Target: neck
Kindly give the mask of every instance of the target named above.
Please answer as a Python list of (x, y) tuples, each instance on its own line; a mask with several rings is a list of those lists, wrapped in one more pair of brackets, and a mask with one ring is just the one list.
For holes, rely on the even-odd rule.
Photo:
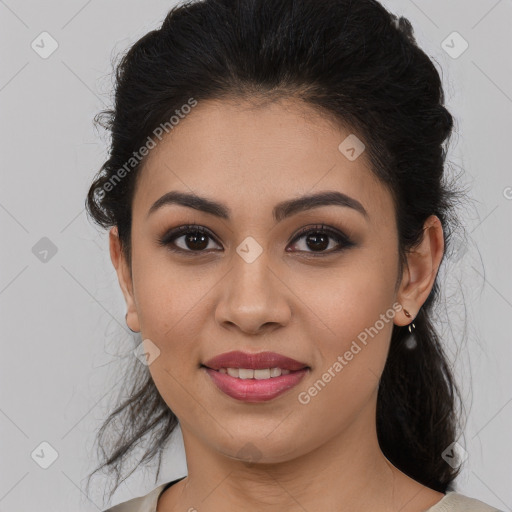
[[(387, 460), (379, 447), (375, 424), (375, 411), (376, 399), (349, 424), (342, 431), (318, 440), (317, 446), (312, 446), (292, 458), (283, 456), (283, 460), (276, 461), (266, 454), (278, 453), (271, 450), (271, 443), (258, 440), (245, 443), (245, 454), (253, 452), (254, 464), (239, 460), (241, 453), (235, 449), (238, 459), (207, 446), (183, 425), (182, 430), (187, 457), (188, 477), (169, 489), (170, 493), (159, 501), (158, 512), (195, 509), (205, 512), (215, 512), (228, 510), (263, 509), (267, 512), (318, 510), (336, 510), (340, 512), (354, 512), (371, 510), (394, 511), (399, 509), (403, 512), (424, 510), (441, 499), (443, 495), (425, 487), (406, 476)], [(299, 434), (301, 430), (299, 425), (296, 430)], [(254, 449), (256, 444), (263, 449)]]

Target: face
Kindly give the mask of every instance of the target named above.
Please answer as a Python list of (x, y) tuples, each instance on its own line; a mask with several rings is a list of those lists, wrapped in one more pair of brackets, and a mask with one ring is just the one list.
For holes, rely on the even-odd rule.
[[(247, 103), (201, 101), (149, 155), (139, 177), (133, 203), (131, 274), (120, 252), (114, 227), (111, 233), (111, 253), (127, 303), (129, 327), (140, 332), (148, 352), (158, 354), (148, 368), (163, 399), (179, 419), (185, 441), (192, 438), (208, 450), (242, 460), (244, 447), (256, 451), (261, 462), (282, 462), (304, 454), (346, 431), (355, 422), (373, 422), (379, 379), (385, 365), (393, 324), (410, 324), (397, 304), (401, 302), (414, 316), (429, 293), (442, 250), (439, 226), (433, 220), (433, 234), (423, 246), (423, 252), (403, 276), (398, 276), (398, 240), (392, 194), (372, 175), (365, 152), (350, 160), (338, 147), (352, 132), (334, 125), (305, 105), (291, 100), (256, 108)], [(309, 366), (298, 384), (273, 398), (261, 401), (237, 399), (220, 390), (202, 365), (216, 355), (236, 350), (253, 353), (272, 351), (289, 357)], [(223, 216), (211, 209), (207, 212), (174, 202), (157, 201), (168, 192), (192, 193), (222, 206)], [(336, 202), (309, 204), (310, 208), (279, 208), (276, 220), (273, 210), (283, 203), (322, 193), (341, 194)], [(192, 224), (192, 228), (176, 233), (176, 228)]]

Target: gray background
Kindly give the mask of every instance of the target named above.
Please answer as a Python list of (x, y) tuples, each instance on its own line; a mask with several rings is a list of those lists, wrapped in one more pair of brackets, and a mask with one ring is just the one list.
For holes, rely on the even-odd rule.
[[(89, 224), (84, 211), (84, 200), (90, 180), (106, 158), (107, 135), (94, 129), (91, 118), (111, 103), (111, 59), (148, 31), (158, 26), (174, 1), (95, 0), (45, 1), (0, 0), (1, 64), (0, 68), (1, 154), (0, 222), (2, 231), (0, 278), (0, 309), (2, 332), (0, 419), (0, 512), (101, 510), (100, 490), (105, 483), (100, 476), (94, 480), (91, 500), (83, 495), (86, 474), (95, 467), (92, 439), (120, 387), (120, 362), (129, 356), (137, 340), (124, 326), (124, 303), (108, 253), (107, 235)], [(448, 107), (457, 120), (449, 156), (451, 173), (466, 172), (461, 181), (470, 188), (472, 200), (461, 209), (469, 238), (458, 240), (451, 262), (442, 271), (448, 309), (440, 311), (439, 324), (463, 390), (469, 418), (464, 437), (458, 441), (468, 453), (464, 471), (457, 481), (457, 490), (505, 510), (512, 510), (512, 374), (511, 369), (512, 351), (508, 323), (512, 313), (511, 249), (512, 177), (509, 164), (512, 108), (512, 4), (511, 0), (383, 1), (386, 7), (411, 19), (419, 44), (441, 67)], [(168, 449), (159, 483), (187, 474), (180, 430)], [(154, 467), (136, 472), (116, 493), (113, 504), (148, 492), (153, 488)], [(59, 43), (56, 51), (44, 60), (30, 45), (45, 30)], [(470, 45), (462, 55), (452, 58), (441, 45), (456, 30)], [(47, 441), (59, 456), (46, 470), (35, 462), (52, 455)], [(47, 237), (58, 252), (42, 252), (48, 245)], [(51, 48), (49, 39), (45, 39), (45, 51)], [(454, 39), (454, 52), (462, 47)]]

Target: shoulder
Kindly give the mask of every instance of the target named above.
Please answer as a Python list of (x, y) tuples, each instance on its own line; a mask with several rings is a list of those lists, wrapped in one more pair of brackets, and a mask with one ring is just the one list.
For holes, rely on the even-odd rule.
[[(456, 492), (450, 491), (436, 504), (424, 512), (504, 512), (477, 499), (460, 494)], [(164, 483), (156, 488), (145, 496), (138, 497), (121, 503), (104, 511), (105, 512), (155, 512), (159, 496), (168, 485), (168, 483)]]
[(503, 512), (477, 499), (469, 497), (453, 491), (449, 491), (439, 502), (424, 512)]
[(138, 497), (118, 504), (104, 511), (105, 512), (155, 512), (158, 499), (160, 495), (169, 483), (164, 483), (156, 488), (152, 491), (144, 496)]

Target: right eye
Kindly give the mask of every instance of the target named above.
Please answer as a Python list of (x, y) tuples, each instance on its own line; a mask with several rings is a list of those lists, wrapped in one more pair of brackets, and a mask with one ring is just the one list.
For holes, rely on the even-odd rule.
[[(214, 237), (208, 229), (199, 225), (185, 225), (173, 229), (167, 232), (163, 237), (158, 240), (159, 245), (165, 246), (171, 251), (190, 254), (199, 253), (210, 252), (210, 250), (206, 251), (209, 244), (208, 239), (214, 240)], [(181, 238), (184, 239), (181, 247), (175, 243)]]

